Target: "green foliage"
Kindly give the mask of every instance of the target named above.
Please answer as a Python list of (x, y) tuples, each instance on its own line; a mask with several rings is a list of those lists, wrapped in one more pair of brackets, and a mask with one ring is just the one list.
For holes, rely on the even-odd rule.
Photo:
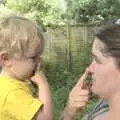
[(41, 16), (42, 16), (43, 12), (44, 14), (47, 13), (49, 9), (48, 10), (49, 6), (50, 5), (46, 4), (43, 0), (6, 0), (6, 5), (5, 3), (6, 7), (7, 7), (11, 9), (17, 10), (18, 11), (22, 13), (26, 13), (35, 11), (39, 11)]
[[(53, 97), (54, 105), (54, 120), (58, 120), (58, 119), (62, 113), (63, 110), (67, 102), (69, 94), (72, 88), (77, 81), (73, 79), (75, 78), (71, 76), (73, 75), (69, 73), (69, 74), (66, 75), (66, 79), (62, 79), (63, 80), (67, 80), (65, 81), (69, 84), (62, 85), (58, 87), (60, 88), (56, 87), (57, 86), (61, 83), (56, 84), (58, 83), (55, 83), (50, 86), (55, 86), (53, 87), (52, 88)], [(77, 119), (78, 120), (82, 120), (83, 116), (88, 112), (90, 111), (97, 101), (97, 99), (95, 95), (91, 93), (90, 96), (90, 100), (88, 104), (83, 110), (82, 112), (78, 113), (77, 117), (76, 115)], [(61, 76), (64, 76), (64, 74), (61, 74)], [(51, 74), (55, 74), (53, 73), (51, 72)], [(61, 79), (59, 80), (61, 81)]]
[(119, 11), (120, 11), (119, 7), (120, 5), (120, 0), (66, 0), (67, 2), (67, 6), (68, 6), (67, 10), (66, 15), (68, 15), (69, 20), (73, 23), (92, 23), (99, 22), (103, 20), (113, 19), (118, 18), (120, 17)]
[(28, 17), (32, 18), (33, 20), (37, 21), (37, 23), (41, 25), (44, 24), (44, 25), (59, 24), (59, 25), (68, 23), (72, 24), (77, 23), (93, 23), (100, 22), (104, 20), (112, 19), (116, 19), (120, 17), (119, 11), (120, 1), (120, 0), (56, 0), (58, 1), (54, 0), (0, 0), (2, 1), (1, 4), (4, 4), (6, 8), (15, 12), (23, 14)]
[(65, 105), (67, 101), (69, 92), (70, 90), (66, 87), (62, 87), (58, 89), (53, 89), (53, 93), (54, 107), (54, 120), (59, 120), (60, 116), (61, 115)]
[[(69, 93), (71, 89), (67, 86), (64, 86), (58, 89), (52, 89), (53, 96), (54, 106), (54, 120), (59, 120), (60, 117), (62, 113), (66, 103), (67, 103)], [(78, 113), (77, 117), (76, 115), (77, 119), (78, 120), (82, 120), (83, 116), (89, 111), (90, 111), (95, 104), (96, 104), (97, 100), (96, 96), (92, 95), (93, 97), (92, 98), (87, 105), (83, 110), (82, 112)]]
[[(54, 24), (63, 24), (61, 16), (61, 13), (65, 11), (66, 10), (62, 10), (64, 9), (60, 7), (61, 6), (56, 3), (58, 2), (55, 3), (57, 4), (51, 4), (52, 3), (48, 1), (50, 0), (6, 0), (4, 6), (5, 4), (6, 9), (8, 9), (18, 13), (23, 14), (28, 17), (33, 19), (34, 20), (40, 25), (45, 24), (43, 25)], [(63, 1), (62, 3), (62, 7), (64, 7)], [(56, 1), (53, 2), (54, 3)], [(58, 1), (60, 3), (59, 1), (61, 0)]]
[(120, 4), (120, 0), (100, 0), (102, 1), (99, 0), (99, 4), (97, 4), (97, 8), (100, 8), (97, 10), (97, 14), (100, 14), (105, 20), (112, 19), (116, 19), (120, 17), (120, 12), (119, 14), (120, 10), (119, 8)]
[(49, 10), (50, 6), (42, 0), (6, 0), (5, 7), (10, 10), (14, 11), (14, 13), (18, 13), (23, 15), (37, 22), (38, 26), (39, 24), (44, 30), (44, 25), (42, 24), (44, 24), (43, 20), (44, 16), (46, 16)]

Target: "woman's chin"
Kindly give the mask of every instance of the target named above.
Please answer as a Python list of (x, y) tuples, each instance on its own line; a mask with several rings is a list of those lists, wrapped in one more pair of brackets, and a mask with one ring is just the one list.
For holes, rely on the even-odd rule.
[[(91, 91), (96, 94), (97, 90), (94, 83), (93, 85), (92, 83)], [(98, 87), (98, 89), (99, 89), (99, 88)]]
[(94, 88), (92, 84), (91, 89), (91, 91), (94, 92)]

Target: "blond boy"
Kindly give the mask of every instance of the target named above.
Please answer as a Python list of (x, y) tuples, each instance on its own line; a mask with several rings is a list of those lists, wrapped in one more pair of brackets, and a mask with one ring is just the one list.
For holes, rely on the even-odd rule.
[[(43, 51), (44, 44), (44, 40), (42, 34), (39, 29), (34, 23), (27, 19), (23, 17), (17, 16), (8, 16), (10, 17), (2, 18), (0, 21), (0, 63), (2, 68), (0, 76), (0, 120), (52, 120), (52, 104), (51, 93), (48, 84), (44, 75), (40, 74), (37, 69), (40, 62), (40, 57)], [(39, 92), (39, 96), (38, 98), (34, 98), (33, 96), (33, 92), (30, 85), (26, 81), (31, 81), (35, 83), (38, 87)]]

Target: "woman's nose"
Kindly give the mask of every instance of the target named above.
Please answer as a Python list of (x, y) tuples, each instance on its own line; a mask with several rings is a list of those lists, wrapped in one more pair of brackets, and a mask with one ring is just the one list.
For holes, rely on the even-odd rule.
[(89, 66), (89, 73), (93, 73), (94, 71), (94, 63), (92, 62)]

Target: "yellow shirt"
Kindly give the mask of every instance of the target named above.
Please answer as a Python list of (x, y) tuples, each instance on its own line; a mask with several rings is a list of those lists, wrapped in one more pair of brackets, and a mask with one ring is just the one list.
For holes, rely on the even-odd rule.
[(32, 120), (32, 119), (42, 105), (42, 102), (36, 98), (35, 99), (32, 95), (32, 92), (29, 86), (29, 85), (24, 82), (14, 79), (9, 78), (5, 76), (0, 76), (0, 120)]

